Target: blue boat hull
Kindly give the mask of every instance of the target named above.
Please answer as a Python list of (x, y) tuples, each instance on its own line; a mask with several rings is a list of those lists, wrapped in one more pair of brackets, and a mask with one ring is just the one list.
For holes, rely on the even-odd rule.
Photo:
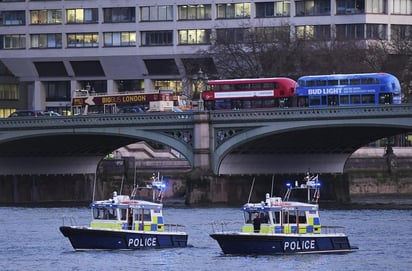
[(309, 236), (284, 234), (273, 234), (269, 235), (257, 234), (221, 233), (215, 233), (210, 235), (214, 239), (218, 242), (224, 254), (260, 254), (272, 255), (279, 254), (312, 253), (338, 253), (349, 252), (356, 248), (351, 246), (346, 235), (316, 235), (314, 234)]
[(188, 235), (184, 233), (172, 232), (138, 232), (122, 230), (112, 230), (98, 229), (83, 227), (75, 227), (63, 226), (59, 228), (63, 235), (69, 239), (72, 245), (75, 250), (98, 250), (137, 249), (152, 249), (167, 248), (186, 247), (187, 245)]

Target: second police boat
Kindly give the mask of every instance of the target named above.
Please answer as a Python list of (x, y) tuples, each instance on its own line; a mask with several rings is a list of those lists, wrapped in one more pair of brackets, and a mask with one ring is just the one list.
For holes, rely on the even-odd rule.
[[(300, 185), (296, 182), (294, 186), (288, 182), (286, 194), (283, 199), (280, 197), (272, 197), (266, 193), (266, 200), (259, 203), (246, 203), (241, 209), (244, 216), (244, 222), (241, 231), (227, 231), (223, 222), (218, 228), (214, 225), (214, 231), (210, 236), (217, 241), (224, 254), (292, 254), (315, 253), (339, 253), (350, 252), (357, 248), (350, 245), (347, 235), (336, 231), (342, 227), (329, 227), (321, 225), (318, 209), (318, 201), (320, 193), (320, 183), (317, 176), (311, 176), (309, 175), (305, 177), (304, 183)], [(293, 201), (289, 199), (293, 190), (302, 190), (307, 191), (307, 202)]]
[[(166, 224), (163, 217), (162, 208), (162, 200), (165, 189), (165, 183), (161, 180), (159, 176), (153, 176), (152, 182), (145, 187), (136, 187), (133, 191), (131, 196), (125, 195), (118, 195), (115, 191), (112, 198), (106, 200), (94, 201), (90, 204), (91, 210), (92, 220), (89, 226), (61, 226), (60, 229), (63, 235), (69, 239), (72, 246), (76, 251), (87, 250), (142, 249), (186, 247), (188, 239), (188, 234), (181, 230), (184, 226), (177, 224)], [(142, 200), (134, 198), (138, 189), (147, 188), (153, 191), (152, 200)]]

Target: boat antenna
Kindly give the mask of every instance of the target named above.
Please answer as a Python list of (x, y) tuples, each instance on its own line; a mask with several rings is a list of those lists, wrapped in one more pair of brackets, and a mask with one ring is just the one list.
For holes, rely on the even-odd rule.
[(272, 180), (271, 193), (271, 197), (273, 197), (274, 183), (274, 175), (272, 175)]
[(252, 183), (252, 184), (249, 195), (248, 200), (248, 204), (250, 202), (251, 196), (253, 189), (255, 181), (255, 177), (254, 176)]
[(120, 193), (121, 196), (122, 194), (122, 192), (124, 180), (124, 174), (122, 177), (121, 185), (120, 190), (119, 194)]

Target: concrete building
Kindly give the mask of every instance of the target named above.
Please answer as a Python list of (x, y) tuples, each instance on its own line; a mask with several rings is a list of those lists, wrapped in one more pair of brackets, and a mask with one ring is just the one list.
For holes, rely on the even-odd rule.
[(68, 109), (72, 90), (89, 87), (97, 92), (112, 93), (141, 90), (145, 91), (166, 88), (183, 94), (190, 91), (194, 77), (200, 69), (211, 75), (218, 70), (212, 59), (204, 57), (198, 51), (205, 50), (218, 39), (227, 39), (241, 42), (244, 26), (264, 28), (268, 30), (289, 25), (291, 35), (306, 39), (333, 38), (360, 40), (401, 38), (412, 39), (412, 0), (254, 0), (248, 1), (224, 0), (177, 0), (173, 1), (163, 0), (144, 1), (140, 0), (0, 0), (0, 118), (17, 109), (44, 109), (62, 112)]

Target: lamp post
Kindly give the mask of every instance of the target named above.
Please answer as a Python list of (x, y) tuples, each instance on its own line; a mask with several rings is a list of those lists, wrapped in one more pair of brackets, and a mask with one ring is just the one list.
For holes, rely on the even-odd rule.
[[(195, 92), (199, 91), (198, 110), (200, 111), (204, 111), (204, 102), (202, 98), (203, 85), (208, 79), (207, 75), (203, 72), (201, 68), (200, 68), (197, 74), (193, 76), (193, 80), (195, 84)], [(202, 85), (199, 89), (199, 85), (202, 84)]]

